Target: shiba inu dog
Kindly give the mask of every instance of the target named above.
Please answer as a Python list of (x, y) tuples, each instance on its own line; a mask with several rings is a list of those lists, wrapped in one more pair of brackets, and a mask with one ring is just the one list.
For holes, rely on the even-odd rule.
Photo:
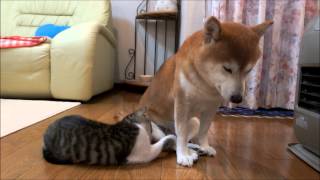
[[(208, 144), (208, 131), (217, 109), (223, 100), (231, 101), (233, 103), (239, 103), (242, 101), (245, 77), (255, 65), (261, 54), (258, 46), (260, 38), (266, 30), (273, 22), (267, 21), (261, 24), (251, 27), (236, 23), (230, 22), (220, 22), (214, 17), (209, 17), (205, 23), (203, 30), (196, 32), (187, 39), (177, 53), (167, 60), (156, 74), (153, 80), (141, 99), (140, 106), (148, 106), (148, 113), (152, 120), (152, 135), (155, 139), (159, 139), (169, 132), (177, 134), (177, 145), (176, 149), (177, 163), (183, 166), (192, 166), (194, 162), (198, 159), (198, 153), (191, 148), (197, 148), (203, 153), (207, 155), (212, 156), (216, 154), (215, 149)], [(194, 144), (187, 144), (191, 139)]]

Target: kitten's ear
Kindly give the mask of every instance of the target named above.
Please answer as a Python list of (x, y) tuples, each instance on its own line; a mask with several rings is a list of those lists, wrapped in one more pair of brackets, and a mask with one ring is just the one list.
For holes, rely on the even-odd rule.
[(251, 27), (252, 30), (260, 37), (264, 34), (267, 29), (273, 24), (273, 21), (272, 20), (268, 20), (264, 22), (255, 26)]
[(147, 111), (147, 107), (143, 107), (139, 109), (138, 110), (137, 112), (136, 110), (136, 115), (141, 116)]
[(213, 41), (216, 41), (220, 39), (221, 33), (221, 26), (219, 20), (218, 21), (215, 17), (211, 16), (206, 21), (204, 27), (204, 40), (205, 44), (207, 44)]

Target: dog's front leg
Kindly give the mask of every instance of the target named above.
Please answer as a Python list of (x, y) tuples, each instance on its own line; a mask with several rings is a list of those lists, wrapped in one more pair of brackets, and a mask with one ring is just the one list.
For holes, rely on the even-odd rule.
[(177, 97), (175, 100), (174, 109), (175, 129), (175, 130), (177, 137), (177, 144), (176, 148), (177, 162), (179, 165), (191, 167), (194, 164), (192, 163), (198, 159), (198, 155), (194, 150), (190, 149), (187, 147), (188, 141), (188, 137), (190, 130), (189, 123), (191, 115), (190, 111), (190, 107), (185, 98), (183, 97)]
[(201, 118), (199, 131), (197, 137), (195, 138), (196, 142), (200, 147), (200, 149), (201, 153), (210, 156), (214, 156), (216, 153), (215, 149), (209, 145), (208, 138), (208, 133), (212, 120), (213, 119), (216, 112), (216, 111), (209, 110), (201, 113)]

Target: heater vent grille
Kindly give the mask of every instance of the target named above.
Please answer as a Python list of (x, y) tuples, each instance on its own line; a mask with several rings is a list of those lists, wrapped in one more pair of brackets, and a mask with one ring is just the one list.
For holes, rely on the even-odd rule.
[(300, 89), (298, 102), (298, 106), (305, 109), (309, 110), (313, 112), (320, 113), (320, 67), (301, 67), (300, 80)]

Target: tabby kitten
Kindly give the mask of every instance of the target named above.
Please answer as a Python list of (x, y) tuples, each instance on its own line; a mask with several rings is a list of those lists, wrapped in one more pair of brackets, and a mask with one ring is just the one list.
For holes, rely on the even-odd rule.
[(165, 146), (171, 145), (175, 146), (176, 138), (174, 135), (166, 135), (154, 144), (151, 144), (150, 138), (147, 131), (151, 131), (151, 123), (145, 114), (145, 108), (144, 108), (125, 117), (122, 121), (112, 125), (109, 125), (87, 119), (83, 117), (74, 115), (64, 117), (56, 121), (49, 126), (44, 135), (43, 157), (49, 162), (57, 164), (86, 163), (91, 164), (114, 165), (129, 163), (142, 163), (151, 161), (157, 157)]

